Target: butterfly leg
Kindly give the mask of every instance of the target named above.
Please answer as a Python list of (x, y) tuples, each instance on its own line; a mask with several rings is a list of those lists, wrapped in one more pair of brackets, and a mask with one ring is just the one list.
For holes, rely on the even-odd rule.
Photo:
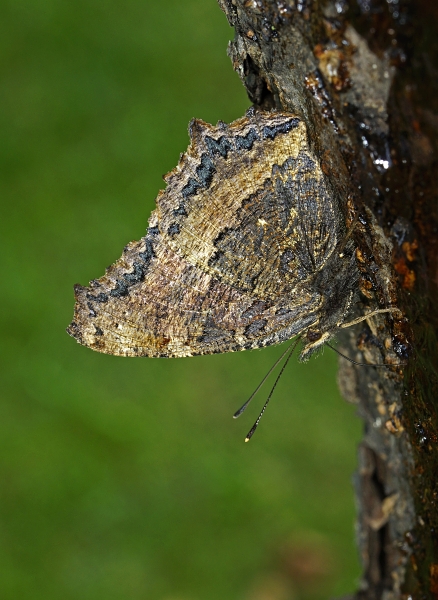
[(352, 326), (361, 322), (365, 320), (369, 317), (377, 314), (397, 312), (397, 313), (401, 314), (401, 311), (395, 307), (390, 307), (392, 308), (378, 309), (374, 310), (367, 313), (353, 320), (346, 323), (338, 324), (339, 328), (346, 328)]

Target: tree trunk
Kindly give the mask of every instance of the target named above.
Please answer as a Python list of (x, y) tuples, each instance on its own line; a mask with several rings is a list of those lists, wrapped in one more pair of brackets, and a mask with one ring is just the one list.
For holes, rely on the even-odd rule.
[(438, 459), (436, 302), (437, 268), (437, 167), (436, 154), (438, 139), (438, 8), (426, 0), (218, 0), (236, 34), (229, 46), (229, 55), (254, 104), (265, 109), (276, 108), (298, 114), (307, 124), (310, 145), (319, 158), (333, 192), (342, 199), (347, 224), (355, 241), (357, 260), (361, 273), (358, 315), (378, 307), (398, 306), (402, 313), (381, 314), (342, 331), (339, 337), (342, 352), (360, 362), (387, 364), (387, 368), (362, 367), (340, 358), (339, 384), (346, 399), (356, 403), (365, 425), (364, 438), (359, 449), (359, 466), (355, 481), (358, 510), (358, 543), (364, 572), (359, 589), (352, 599), (438, 599)]

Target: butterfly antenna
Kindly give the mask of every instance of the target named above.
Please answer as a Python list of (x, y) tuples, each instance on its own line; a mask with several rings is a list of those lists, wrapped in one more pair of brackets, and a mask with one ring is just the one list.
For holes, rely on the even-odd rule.
[[(245, 439), (245, 443), (249, 441), (255, 432), (262, 417), (277, 385), (300, 339), (300, 337), (298, 337), (293, 344), (292, 344), (286, 349), (289, 353), (275, 381), (272, 387), (268, 397), (256, 421), (253, 426), (248, 433)], [(281, 358), (285, 355), (283, 354)]]
[(272, 372), (283, 359), (289, 351), (292, 345), (297, 342), (292, 342), (281, 355), (276, 361), (259, 384), (255, 390), (244, 404), (237, 410), (233, 416), (234, 419), (238, 418), (245, 410), (251, 401), (263, 385)]
[(381, 368), (387, 368), (391, 367), (402, 366), (401, 363), (392, 365), (382, 364), (370, 363), (366, 363), (358, 362), (340, 352), (340, 351), (333, 346), (327, 342), (325, 344), (339, 355), (351, 363), (358, 366), (365, 366)]

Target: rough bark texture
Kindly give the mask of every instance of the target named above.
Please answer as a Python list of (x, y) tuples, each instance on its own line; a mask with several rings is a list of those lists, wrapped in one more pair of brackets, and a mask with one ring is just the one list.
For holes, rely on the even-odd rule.
[(438, 9), (426, 0), (218, 0), (236, 34), (229, 46), (229, 55), (254, 105), (290, 111), (306, 120), (311, 145), (335, 194), (343, 198), (346, 221), (351, 227), (357, 248), (357, 258), (362, 276), (358, 312), (396, 304), (403, 314), (381, 315), (346, 330), (341, 338), (341, 350), (358, 361), (393, 365), (382, 369), (355, 366), (341, 358), (339, 380), (345, 398), (356, 404), (365, 424), (365, 434), (359, 450), (359, 466), (355, 481), (358, 510), (357, 538), (364, 571), (360, 587), (352, 599), (438, 599), (438, 512), (437, 329), (437, 239), (438, 49)]

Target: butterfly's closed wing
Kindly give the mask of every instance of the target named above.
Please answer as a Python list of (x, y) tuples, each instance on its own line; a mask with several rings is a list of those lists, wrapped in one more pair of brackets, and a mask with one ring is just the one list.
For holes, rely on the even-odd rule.
[[(320, 166), (308, 148), (305, 126), (299, 118), (289, 114), (248, 112), (247, 116), (229, 125), (220, 124), (216, 127), (194, 120), (190, 128), (192, 142), (177, 167), (166, 176), (167, 189), (159, 194), (146, 237), (129, 245), (121, 258), (87, 289), (76, 285), (76, 303), (74, 319), (68, 330), (79, 342), (101, 352), (130, 356), (186, 356), (259, 347), (280, 342), (310, 327), (323, 331), (334, 328), (350, 302), (355, 278), (351, 250), (340, 262), (334, 250), (345, 229), (338, 208), (327, 190)], [(330, 281), (331, 297), (325, 296)]]

